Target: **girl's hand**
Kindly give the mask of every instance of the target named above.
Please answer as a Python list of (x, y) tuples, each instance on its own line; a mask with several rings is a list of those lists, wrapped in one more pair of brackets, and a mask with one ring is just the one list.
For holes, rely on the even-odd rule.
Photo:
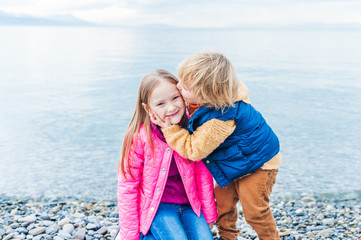
[(150, 120), (155, 124), (161, 127), (162, 128), (166, 128), (172, 126), (171, 122), (170, 121), (169, 117), (167, 117), (163, 120), (155, 113), (149, 113), (150, 115)]

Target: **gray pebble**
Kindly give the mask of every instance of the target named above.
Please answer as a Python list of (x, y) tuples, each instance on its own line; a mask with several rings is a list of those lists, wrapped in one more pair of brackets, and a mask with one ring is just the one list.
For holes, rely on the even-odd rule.
[(98, 227), (94, 224), (92, 223), (88, 223), (90, 224), (87, 224), (86, 229), (93, 230), (97, 228)]
[(11, 228), (15, 229), (19, 227), (19, 224), (17, 223), (13, 223), (9, 225)]
[(64, 239), (58, 236), (56, 236), (52, 239), (57, 240), (64, 240)]
[(73, 237), (73, 239), (78, 239), (83, 240), (85, 236), (86, 232), (86, 229), (84, 228), (80, 228)]
[(21, 218), (18, 219), (18, 222), (29, 222), (31, 223), (36, 221), (37, 219), (35, 216), (31, 215), (32, 216), (28, 216)]
[(57, 232), (59, 229), (59, 227), (58, 226), (54, 224), (55, 225), (52, 225), (46, 228), (45, 232), (48, 234), (52, 234)]
[(335, 219), (323, 219), (322, 221), (323, 225), (332, 226), (336, 225), (335, 224)]
[(33, 236), (39, 235), (40, 234), (44, 232), (45, 232), (45, 227), (39, 227), (35, 228), (29, 231), (29, 234)]
[(102, 227), (96, 232), (101, 235), (102, 235), (106, 234), (108, 230), (107, 229), (106, 227)]
[(28, 225), (26, 229), (29, 230), (33, 230), (31, 229), (35, 228), (35, 224), (34, 223), (30, 223), (32, 224)]
[(70, 239), (71, 237), (71, 235), (67, 232), (63, 230), (61, 230), (58, 234), (58, 236), (64, 239)]
[(8, 240), (13, 238), (14, 237), (14, 233), (11, 233), (9, 234), (2, 239), (4, 240)]
[(71, 224), (65, 224), (63, 227), (63, 229), (64, 231), (69, 233), (70, 234), (73, 232), (74, 228), (75, 227)]

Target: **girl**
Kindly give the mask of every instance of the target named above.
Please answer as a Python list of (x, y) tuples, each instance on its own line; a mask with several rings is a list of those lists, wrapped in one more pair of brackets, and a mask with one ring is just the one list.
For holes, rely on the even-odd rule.
[(178, 87), (185, 101), (188, 102), (193, 112), (185, 130), (180, 126), (176, 125), (166, 117), (156, 114), (152, 114), (152, 121), (163, 127), (162, 130), (169, 145), (182, 156), (194, 161), (198, 161), (202, 159), (218, 184), (214, 191), (217, 203), (218, 217), (217, 225), (221, 239), (235, 240), (240, 232), (236, 225), (237, 217), (237, 201), (241, 202), (244, 214), (246, 220), (258, 234), (259, 239), (279, 239), (277, 227), (269, 206), (269, 199), (281, 161), (279, 141), (276, 135), (259, 112), (253, 108), (248, 98), (248, 90), (238, 79), (231, 63), (226, 57), (218, 53), (204, 52), (192, 55), (182, 62), (178, 69), (180, 80)]
[(149, 114), (156, 114), (164, 118), (167, 117), (172, 124), (185, 124), (187, 119), (184, 102), (177, 88), (178, 79), (173, 75), (165, 70), (156, 70), (145, 75), (140, 84), (136, 106), (134, 113), (125, 135), (123, 143), (121, 160), (118, 169), (118, 191), (119, 231), (116, 240), (161, 239), (183, 240), (190, 239), (213, 239), (210, 229), (211, 225), (216, 219), (217, 215), (213, 193), (213, 178), (202, 162), (190, 162), (182, 157), (168, 146), (159, 128), (150, 121)]

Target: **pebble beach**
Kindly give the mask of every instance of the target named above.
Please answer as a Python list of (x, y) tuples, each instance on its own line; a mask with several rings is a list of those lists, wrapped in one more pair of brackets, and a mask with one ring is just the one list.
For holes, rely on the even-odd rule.
[[(116, 201), (82, 201), (75, 199), (36, 199), (18, 200), (1, 196), (0, 203), (0, 240), (21, 239), (31, 239), (36, 240), (49, 239), (60, 240), (73, 239), (100, 240), (113, 239), (117, 232), (118, 220)], [(361, 239), (361, 199), (334, 201), (319, 200), (312, 196), (305, 196), (301, 199), (284, 201), (280, 200), (272, 200), (271, 206), (282, 240), (321, 239)], [(242, 210), (240, 206), (240, 216), (237, 224), (241, 232), (238, 239), (258, 239), (256, 234), (244, 220)], [(216, 240), (219, 238), (215, 226), (212, 230)]]

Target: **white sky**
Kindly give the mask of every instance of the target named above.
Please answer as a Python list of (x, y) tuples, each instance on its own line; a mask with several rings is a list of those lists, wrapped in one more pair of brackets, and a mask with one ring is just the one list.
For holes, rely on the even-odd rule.
[(63, 14), (70, 14), (81, 19), (92, 22), (117, 25), (132, 25), (158, 23), (187, 27), (222, 27), (234, 25), (261, 24), (271, 24), (275, 25), (313, 23), (356, 23), (361, 24), (361, 0), (355, 0), (245, 0), (135, 0), (60, 0), (56, 1), (46, 0), (0, 0), (0, 10), (8, 13), (27, 14), (35, 16), (45, 16)]

